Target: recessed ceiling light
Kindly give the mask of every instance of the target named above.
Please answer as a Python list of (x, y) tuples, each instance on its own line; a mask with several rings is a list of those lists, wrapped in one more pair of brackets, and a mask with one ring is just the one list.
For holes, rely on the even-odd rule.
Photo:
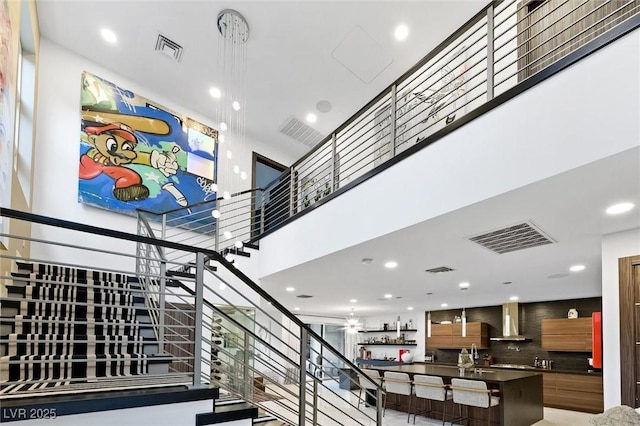
[(459, 287), (464, 289), (469, 288), (470, 284), (469, 282), (461, 282), (459, 285)]
[(569, 268), (569, 269), (571, 272), (575, 272), (582, 271), (586, 268), (585, 267), (584, 265), (574, 265)]
[(390, 269), (398, 266), (398, 263), (394, 261), (389, 261), (384, 264), (385, 267)]
[(447, 303), (443, 303), (442, 302), (441, 307), (448, 307), (448, 304)]
[(629, 211), (634, 208), (634, 204), (629, 202), (624, 202), (626, 203), (621, 203), (613, 205), (606, 209), (606, 213), (610, 215), (615, 215), (624, 213)]
[(295, 312), (296, 311), (299, 311), (301, 309), (298, 307), (294, 307)]
[(101, 31), (101, 35), (105, 41), (109, 43), (114, 44), (117, 42), (117, 37), (115, 33), (111, 30), (104, 27)]
[(516, 301), (520, 298), (517, 296), (511, 296), (510, 299), (510, 301)]
[(406, 308), (408, 309), (406, 310), (410, 310), (410, 311), (414, 309), (415, 308), (411, 306)]
[(309, 113), (308, 115), (307, 113), (306, 120), (310, 123), (315, 123), (317, 120), (317, 116), (315, 114), (311, 113)]
[(217, 87), (213, 87), (209, 89), (209, 93), (213, 98), (217, 99), (221, 97), (221, 93), (220, 89), (216, 88)]
[(408, 36), (409, 32), (409, 28), (405, 25), (401, 25), (397, 26), (394, 32), (394, 37), (395, 35), (396, 40), (401, 41), (405, 40)]
[(392, 294), (386, 294), (385, 293), (384, 298), (387, 298), (388, 299), (393, 297)]
[(285, 289), (287, 292), (291, 292), (295, 291), (295, 288), (294, 287), (288, 287)]
[(357, 299), (350, 299), (350, 303), (357, 303)]

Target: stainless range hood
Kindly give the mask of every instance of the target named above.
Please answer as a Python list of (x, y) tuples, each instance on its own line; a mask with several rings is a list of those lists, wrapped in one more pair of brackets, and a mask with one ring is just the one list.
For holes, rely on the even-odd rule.
[(519, 334), (519, 303), (506, 303), (502, 305), (502, 327), (503, 335), (499, 337), (493, 337), (489, 340), (496, 341), (521, 341), (532, 340), (529, 338)]

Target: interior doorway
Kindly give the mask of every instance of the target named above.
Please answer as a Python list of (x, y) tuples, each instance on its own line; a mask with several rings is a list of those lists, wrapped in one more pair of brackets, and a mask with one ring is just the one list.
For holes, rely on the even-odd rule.
[[(252, 165), (252, 184), (251, 188), (265, 188), (282, 174), (288, 168), (277, 162), (255, 152), (253, 152)], [(263, 207), (269, 200), (263, 197), (261, 193), (252, 198), (252, 223), (251, 236), (254, 237), (259, 229), (263, 214)]]

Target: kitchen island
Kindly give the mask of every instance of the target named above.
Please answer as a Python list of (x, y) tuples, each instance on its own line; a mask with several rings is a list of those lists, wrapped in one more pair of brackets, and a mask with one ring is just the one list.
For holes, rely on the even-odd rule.
[[(429, 375), (442, 377), (445, 384), (450, 384), (451, 378), (460, 378), (485, 381), (490, 389), (499, 389), (500, 404), (492, 409), (495, 413), (491, 416), (495, 424), (513, 426), (529, 426), (543, 419), (543, 377), (541, 373), (532, 371), (519, 371), (485, 368), (479, 368), (475, 373), (472, 369), (460, 376), (458, 366), (450, 366), (423, 364), (413, 364), (411, 365), (387, 366), (375, 366), (365, 367), (379, 370), (382, 375), (384, 371), (403, 372), (408, 373), (410, 377), (417, 375)], [(481, 424), (487, 424), (487, 410), (478, 408), (469, 407), (470, 425)], [(401, 397), (401, 404), (399, 409), (406, 411), (408, 407), (408, 397)], [(441, 412), (442, 406), (437, 407), (434, 400), (434, 409)], [(391, 393), (391, 397), (390, 402), (394, 397)], [(499, 412), (499, 416), (494, 415)]]

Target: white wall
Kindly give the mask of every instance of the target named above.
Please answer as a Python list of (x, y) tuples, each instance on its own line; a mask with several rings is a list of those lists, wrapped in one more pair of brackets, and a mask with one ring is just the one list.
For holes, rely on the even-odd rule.
[[(261, 240), (261, 276), (268, 275), (409, 226), (640, 145), (640, 130), (638, 124), (640, 113), (640, 82), (638, 78), (640, 59), (640, 30), (623, 38), (452, 133), (440, 141), (388, 169), (348, 192)], [(331, 237), (327, 238), (327, 229), (331, 229)]]
[(620, 379), (622, 372), (620, 368), (620, 334), (618, 258), (640, 255), (640, 227), (632, 230), (611, 234), (604, 236), (602, 242), (602, 295), (603, 323), (603, 369), (604, 391), (604, 409), (619, 405), (621, 401), (621, 383)]
[[(34, 213), (133, 233), (137, 232), (133, 218), (80, 204), (77, 200), (80, 120), (80, 80), (82, 71), (86, 70), (170, 108), (213, 127), (214, 119), (202, 116), (144, 87), (144, 82), (132, 82), (112, 71), (98, 66), (85, 58), (72, 53), (46, 39), (41, 39), (40, 62), (36, 144), (34, 164), (35, 168), (33, 186), (34, 195), (33, 208)], [(249, 175), (244, 190), (249, 188), (251, 180), (251, 152), (255, 151), (283, 164), (292, 164), (298, 157), (299, 153), (291, 154), (280, 151), (266, 141), (246, 140), (246, 151), (233, 153), (241, 166)], [(54, 251), (36, 248), (32, 254), (55, 260), (64, 259), (68, 253), (63, 250)], [(56, 233), (34, 226), (34, 237), (57, 237)], [(103, 241), (103, 248), (121, 250), (121, 246), (116, 241)], [(219, 165), (223, 168), (226, 160), (226, 156), (221, 156)], [(103, 259), (107, 264), (110, 259)], [(99, 256), (96, 261), (102, 261)]]

